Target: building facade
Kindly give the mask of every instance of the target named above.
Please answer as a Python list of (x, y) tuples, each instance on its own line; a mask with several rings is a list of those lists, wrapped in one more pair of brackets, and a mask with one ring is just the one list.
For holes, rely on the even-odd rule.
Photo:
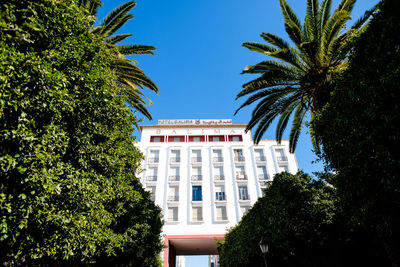
[(245, 133), (245, 125), (232, 124), (231, 120), (162, 120), (156, 125), (149, 125), (141, 126), (142, 134), (138, 146), (145, 155), (143, 166), (144, 170), (139, 176), (144, 187), (152, 193), (152, 199), (162, 208), (165, 224), (163, 230), (165, 241), (168, 248), (164, 252), (164, 266), (176, 266), (176, 260), (175, 255), (206, 255), (217, 254), (214, 238), (222, 239), (227, 230), (238, 223), (240, 219), (263, 194), (263, 190), (271, 180), (274, 174), (285, 171), (295, 174), (298, 170), (297, 162), (294, 154), (289, 153), (287, 140), (278, 145), (276, 141), (266, 140), (254, 145), (250, 132)]

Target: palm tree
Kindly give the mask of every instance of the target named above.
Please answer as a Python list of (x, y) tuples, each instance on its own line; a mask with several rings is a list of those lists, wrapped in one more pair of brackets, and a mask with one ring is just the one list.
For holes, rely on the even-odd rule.
[(356, 0), (342, 0), (331, 16), (331, 0), (323, 0), (320, 6), (318, 0), (307, 0), (307, 10), (303, 25), (285, 0), (280, 0), (280, 6), (284, 19), (285, 29), (294, 45), (291, 45), (279, 37), (270, 33), (264, 33), (260, 35), (268, 44), (246, 42), (241, 45), (253, 51), (258, 52), (275, 59), (263, 61), (255, 65), (247, 66), (242, 73), (261, 74), (259, 77), (243, 85), (243, 89), (239, 93), (235, 99), (250, 95), (242, 105), (236, 110), (235, 114), (244, 107), (253, 103), (259, 101), (252, 113), (252, 117), (247, 125), (246, 132), (258, 124), (254, 134), (254, 139), (257, 144), (267, 129), (275, 118), (280, 114), (276, 129), (276, 140), (280, 143), (283, 133), (287, 126), (289, 120), (294, 112), (289, 139), (290, 151), (294, 152), (303, 124), (309, 113), (311, 119), (308, 125), (310, 134), (314, 148), (318, 151), (319, 147), (318, 135), (314, 130), (314, 119), (316, 115), (328, 101), (332, 90), (331, 83), (338, 75), (339, 70), (346, 67), (346, 59), (352, 47), (351, 39), (366, 28), (366, 22), (375, 9), (375, 7), (364, 14), (349, 30), (345, 31), (346, 22), (351, 19), (350, 15)]
[[(143, 94), (142, 89), (147, 88), (158, 94), (158, 87), (152, 80), (148, 78), (142, 70), (136, 66), (137, 62), (133, 60), (129, 60), (125, 56), (131, 55), (148, 54), (153, 55), (152, 50), (155, 50), (155, 47), (146, 45), (119, 45), (118, 43), (128, 38), (131, 34), (113, 34), (134, 16), (128, 13), (137, 5), (134, 1), (129, 1), (111, 11), (102, 21), (99, 26), (94, 28), (93, 33), (103, 36), (105, 42), (112, 52), (112, 68), (115, 72), (117, 76), (117, 83), (121, 89), (121, 92), (128, 97), (128, 103), (151, 121), (152, 117), (146, 107), (147, 104), (144, 98), (148, 100), (150, 105), (153, 102)], [(101, 4), (100, 0), (78, 0), (78, 5), (83, 6), (87, 9), (90, 15), (96, 16), (98, 9)]]

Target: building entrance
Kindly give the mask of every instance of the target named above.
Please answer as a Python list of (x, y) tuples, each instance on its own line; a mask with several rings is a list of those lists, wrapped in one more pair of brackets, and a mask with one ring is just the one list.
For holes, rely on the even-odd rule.
[(216, 244), (215, 239), (224, 240), (224, 235), (165, 235), (165, 245), (168, 247), (164, 249), (164, 267), (176, 267), (176, 256), (191, 255), (217, 255), (218, 253)]

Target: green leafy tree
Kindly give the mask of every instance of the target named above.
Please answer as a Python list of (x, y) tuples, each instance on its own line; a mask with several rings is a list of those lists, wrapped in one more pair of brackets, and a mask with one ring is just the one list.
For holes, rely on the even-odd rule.
[(259, 246), (260, 238), (264, 239), (268, 245), (267, 262), (269, 267), (313, 266), (317, 267), (340, 266), (390, 266), (384, 256), (383, 249), (377, 245), (371, 235), (359, 228), (347, 226), (346, 219), (342, 215), (342, 209), (336, 195), (334, 187), (322, 180), (314, 180), (306, 174), (300, 173), (294, 175), (287, 173), (276, 174), (273, 181), (265, 191), (264, 197), (260, 198), (239, 223), (226, 234), (225, 241), (219, 243), (220, 261), (221, 266), (264, 266), (264, 260)]
[(110, 56), (111, 50), (103, 41), (102, 37), (93, 33), (93, 19), (72, 0), (51, 1), (12, 0), (0, 2), (0, 249), (0, 263), (8, 265), (63, 265), (67, 266), (95, 264), (114, 265), (157, 266), (157, 257), (162, 248), (160, 240), (161, 225), (160, 210), (150, 199), (149, 193), (144, 191), (135, 175), (140, 169), (140, 162), (143, 156), (134, 145), (132, 124), (137, 122), (133, 112), (125, 105), (127, 96), (120, 94)]
[[(143, 94), (142, 89), (147, 88), (158, 94), (158, 87), (137, 65), (136, 61), (129, 59), (125, 56), (147, 54), (153, 55), (152, 50), (155, 50), (155, 47), (147, 45), (121, 45), (120, 42), (131, 36), (131, 34), (114, 34), (134, 16), (128, 13), (135, 7), (136, 3), (133, 1), (128, 1), (110, 12), (92, 32), (100, 35), (112, 52), (113, 61), (111, 66), (117, 76), (116, 82), (121, 88), (121, 92), (127, 96), (128, 103), (151, 121), (152, 117), (146, 106), (146, 99), (151, 103), (150, 99)], [(102, 2), (94, 0), (78, 0), (78, 5), (83, 6), (87, 9), (90, 15), (95, 16)]]
[(352, 221), (374, 231), (383, 243), (394, 266), (400, 266), (400, 177), (399, 173), (400, 159), (399, 147), (400, 133), (400, 20), (398, 13), (400, 6), (400, 1), (385, 0), (379, 6), (380, 11), (371, 21), (367, 30), (358, 38), (349, 62), (349, 67), (335, 85), (335, 89), (329, 103), (323, 110), (321, 116), (317, 119), (316, 128), (320, 134), (323, 147), (323, 152), (321, 156), (325, 159), (329, 167), (337, 172), (337, 184), (338, 192), (346, 205), (346, 209), (352, 217)]
[(309, 132), (315, 149), (319, 150), (319, 142), (318, 135), (314, 129), (314, 119), (316, 114), (328, 101), (332, 89), (331, 82), (336, 79), (338, 70), (345, 68), (348, 54), (352, 47), (350, 40), (360, 31), (364, 29), (365, 23), (372, 11), (368, 12), (353, 25), (349, 30), (345, 30), (346, 22), (351, 19), (350, 15), (356, 0), (342, 0), (331, 16), (331, 0), (323, 0), (321, 4), (316, 0), (307, 0), (307, 10), (303, 25), (285, 0), (280, 0), (280, 5), (285, 24), (285, 29), (293, 45), (291, 45), (278, 36), (270, 33), (264, 33), (260, 35), (268, 44), (246, 42), (242, 45), (251, 50), (273, 58), (272, 60), (265, 60), (255, 65), (247, 66), (242, 73), (262, 75), (257, 78), (243, 85), (243, 89), (238, 94), (236, 99), (249, 96), (246, 100), (238, 109), (235, 114), (242, 108), (259, 101), (254, 109), (246, 130), (250, 130), (257, 125), (254, 135), (255, 142), (259, 141), (274, 119), (279, 117), (276, 129), (276, 139), (279, 143), (293, 113), (294, 114), (289, 137), (290, 152), (294, 152), (305, 119), (310, 114)]

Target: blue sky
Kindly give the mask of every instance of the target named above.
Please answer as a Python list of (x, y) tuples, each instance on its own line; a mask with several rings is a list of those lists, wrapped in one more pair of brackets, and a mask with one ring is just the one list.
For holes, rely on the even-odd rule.
[[(232, 116), (243, 100), (235, 100), (236, 95), (240, 90), (242, 85), (257, 76), (239, 74), (246, 65), (257, 63), (267, 58), (240, 46), (244, 42), (263, 42), (259, 35), (263, 32), (270, 32), (289, 40), (284, 30), (283, 19), (279, 9), (279, 0), (203, 0), (199, 1), (187, 0), (136, 0), (137, 5), (131, 13), (136, 17), (128, 22), (118, 33), (133, 33), (126, 43), (154, 45), (157, 49), (154, 56), (145, 55), (132, 58), (138, 61), (140, 67), (158, 86), (160, 91), (158, 95), (146, 89), (145, 94), (155, 103), (148, 108), (153, 117), (153, 122), (145, 120), (143, 124), (156, 124), (158, 119), (183, 119), (187, 118), (212, 119), (233, 119), (233, 123), (246, 124), (250, 118), (253, 106), (243, 109), (236, 116)], [(304, 128), (295, 153), (300, 168), (308, 173), (324, 170), (321, 163), (312, 164), (315, 159), (309, 136)], [(352, 14), (352, 18), (357, 18), (379, 1), (377, 0), (358, 0)], [(103, 0), (104, 4), (99, 10), (99, 18), (103, 18), (110, 10), (127, 1), (123, 0)], [(304, 18), (306, 0), (286, 0), (300, 18)], [(190, 257), (187, 261), (187, 267), (207, 266), (207, 258)], [(274, 125), (264, 134), (264, 139), (273, 139), (275, 130)], [(334, 9), (340, 0), (333, 0)], [(283, 138), (288, 139), (288, 131)]]

